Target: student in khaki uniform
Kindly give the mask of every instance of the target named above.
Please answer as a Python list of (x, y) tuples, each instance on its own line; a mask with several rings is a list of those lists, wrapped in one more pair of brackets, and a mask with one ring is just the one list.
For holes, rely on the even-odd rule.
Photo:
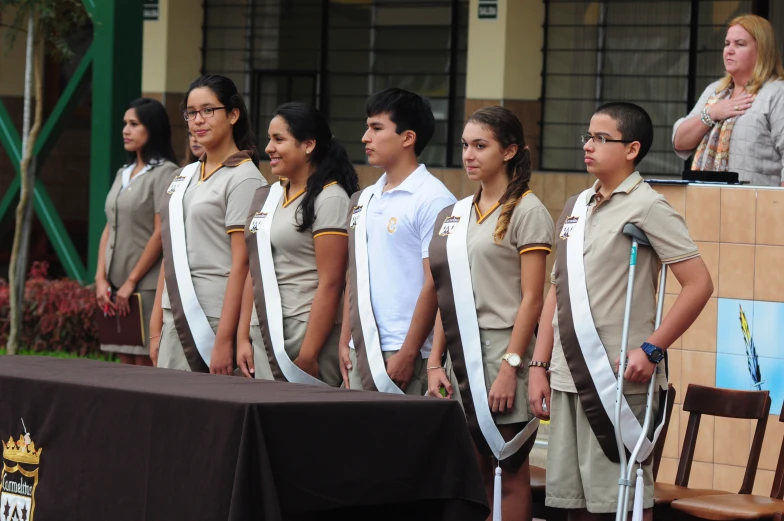
[(98, 307), (123, 316), (129, 314), (131, 305), (137, 305), (131, 296), (137, 292), (141, 298), (145, 337), (145, 346), (101, 345), (101, 351), (117, 353), (122, 363), (134, 365), (152, 365), (149, 355), (149, 325), (155, 297), (155, 289), (161, 261), (161, 249), (159, 203), (177, 168), (171, 142), (171, 126), (164, 107), (157, 100), (141, 98), (130, 103), (123, 120), (123, 140), (130, 162), (118, 171), (106, 200), (105, 209), (107, 224), (101, 237), (96, 276), (96, 298)]
[(396, 88), (389, 88), (374, 94), (367, 102), (367, 130), (362, 139), (370, 166), (385, 168), (385, 172), (377, 182), (352, 196), (351, 210), (347, 216), (349, 232), (349, 272), (340, 345), (341, 372), (347, 388), (423, 396), (427, 388), (426, 363), (432, 342), (432, 334), (437, 308), (435, 293), (425, 286), (431, 283), (428, 249), (436, 216), (445, 207), (455, 202), (454, 195), (417, 160), (434, 134), (435, 122), (429, 102), (418, 94)]
[(151, 343), (151, 355), (158, 367), (231, 375), (234, 369), (234, 340), (239, 319), (242, 292), (248, 269), (248, 257), (243, 233), (245, 217), (255, 190), (266, 183), (257, 168), (258, 158), (247, 109), (233, 82), (224, 76), (209, 75), (198, 78), (190, 86), (183, 102), (183, 116), (188, 123), (189, 130), (206, 150), (199, 161), (178, 170), (168, 189), (161, 206), (164, 260), (159, 279), (150, 333), (159, 339)]
[[(527, 362), (531, 359), (535, 342), (534, 329), (542, 308), (546, 256), (550, 251), (554, 225), (548, 211), (528, 187), (531, 175), (530, 153), (525, 143), (522, 124), (510, 110), (496, 106), (481, 109), (469, 117), (462, 136), (463, 160), (469, 179), (481, 183), (475, 195), (444, 209), (436, 219), (433, 238), (430, 244), (430, 266), (438, 293), (440, 315), (428, 364), (428, 388), (430, 396), (450, 398), (455, 390), (442, 364), (445, 347), (450, 353), (462, 394), (462, 402), (473, 401), (469, 366), (475, 364), (475, 374), (485, 376), (481, 394), (486, 404), (473, 404), (465, 410), (475, 416), (479, 405), (491, 409), (498, 432), (509, 442), (534, 418), (529, 415), (527, 395)], [(503, 473), (503, 516), (510, 519), (531, 519), (531, 501), (528, 445), (519, 449)], [(489, 503), (493, 503), (493, 454), (481, 429), (472, 428), (478, 461), (486, 485)], [(479, 345), (468, 337), (467, 324), (459, 323), (458, 312), (468, 312), (474, 321), (472, 325), (480, 341)], [(468, 266), (461, 268), (455, 253), (447, 248), (447, 242), (462, 239), (460, 253), (467, 255)], [(471, 291), (463, 298), (452, 286), (453, 280), (460, 280)], [(478, 351), (472, 359), (467, 351), (473, 347)], [(530, 434), (535, 439), (535, 427)]]
[[(631, 241), (621, 230), (626, 223), (633, 223), (646, 233), (652, 247), (639, 249), (637, 258), (624, 391), (629, 411), (642, 423), (648, 382), (656, 373), (659, 387), (666, 386), (664, 351), (694, 322), (714, 290), (710, 277), (682, 217), (643, 180), (635, 168), (646, 155), (653, 141), (653, 127), (647, 112), (631, 103), (610, 103), (598, 108), (583, 139), (587, 170), (598, 178), (593, 187), (569, 199), (556, 227), (558, 253), (551, 279), (552, 285), (545, 300), (529, 380), (530, 406), (538, 418), (550, 418), (550, 446), (559, 448), (548, 453), (546, 505), (569, 510), (569, 519), (602, 519), (602, 514), (616, 512), (619, 474), (618, 455), (613, 428), (614, 414), (604, 409), (598, 392), (612, 393), (611, 403), (615, 403), (615, 387), (598, 391), (594, 385), (598, 367), (614, 381), (618, 369)], [(661, 264), (666, 264), (683, 288), (658, 330), (654, 331), (657, 277)], [(650, 458), (644, 466), (644, 519), (652, 520), (653, 486)], [(598, 336), (599, 356), (585, 358), (591, 336)], [(583, 280), (584, 284), (569, 284), (569, 279)], [(659, 411), (654, 400), (654, 419)]]
[[(242, 315), (238, 332), (237, 364), (247, 377), (315, 384), (311, 377), (337, 388), (342, 382), (338, 361), (338, 343), (340, 336), (340, 304), (344, 286), (348, 252), (348, 236), (346, 225), (350, 195), (359, 190), (358, 176), (344, 148), (335, 140), (325, 118), (317, 109), (303, 103), (293, 102), (279, 106), (269, 125), (269, 142), (265, 151), (269, 155), (272, 173), (282, 181), (258, 189), (249, 212), (245, 231), (251, 266), (243, 297)], [(277, 337), (271, 331), (280, 330)]]

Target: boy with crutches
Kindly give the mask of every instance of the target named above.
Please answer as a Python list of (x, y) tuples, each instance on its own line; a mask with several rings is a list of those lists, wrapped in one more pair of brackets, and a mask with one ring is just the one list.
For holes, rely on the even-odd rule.
[[(591, 120), (588, 134), (583, 135), (586, 169), (598, 178), (594, 186), (568, 200), (556, 227), (558, 253), (551, 278), (553, 284), (545, 300), (529, 380), (529, 401), (537, 417), (551, 420), (547, 469), (546, 506), (569, 509), (569, 520), (612, 519), (618, 507), (620, 464), (615, 428), (615, 405), (624, 321), (631, 241), (623, 230), (627, 222), (639, 227), (651, 245), (637, 250), (634, 292), (629, 317), (621, 418), (625, 448), (631, 453), (642, 430), (648, 385), (653, 376), (656, 390), (666, 390), (667, 384), (663, 361), (666, 348), (684, 333), (700, 313), (713, 291), (712, 281), (681, 216), (645, 182), (635, 168), (650, 149), (654, 130), (649, 116), (642, 108), (630, 103), (610, 103), (599, 107)], [(666, 264), (683, 288), (662, 325), (654, 331), (657, 277), (661, 263)], [(645, 519), (652, 520), (653, 482), (650, 457), (643, 464)], [(655, 396), (651, 417), (657, 418), (662, 397)]]

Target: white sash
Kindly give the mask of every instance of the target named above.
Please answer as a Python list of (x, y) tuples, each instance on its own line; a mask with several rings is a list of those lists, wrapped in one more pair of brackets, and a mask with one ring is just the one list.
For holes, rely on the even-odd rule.
[(173, 180), (167, 192), (171, 194), (169, 202), (169, 228), (171, 237), (173, 262), (180, 298), (185, 316), (195, 344), (206, 365), (210, 366), (210, 360), (215, 340), (215, 335), (197, 298), (193, 284), (188, 259), (183, 207), (183, 198), (192, 177), (199, 171), (201, 163), (197, 161), (183, 168), (182, 173)]
[[(571, 245), (567, 246), (567, 263), (570, 301), (575, 332), (588, 369), (607, 415), (614, 425), (617, 382), (617, 378), (597, 331), (591, 313), (587, 289), (584, 262), (584, 246), (585, 226), (587, 218), (587, 199), (594, 190), (588, 189), (577, 197), (571, 217), (570, 229), (566, 235)], [(621, 430), (624, 444), (629, 451), (633, 450), (641, 436), (642, 426), (629, 406), (624, 396), (621, 405)], [(645, 436), (636, 461), (643, 462), (651, 453), (663, 425), (662, 421), (655, 429), (653, 442)], [(666, 409), (661, 417), (666, 417)], [(652, 377), (656, 378), (655, 371)]]
[(278, 182), (271, 185), (267, 198), (261, 210), (253, 219), (258, 223), (256, 231), (259, 261), (264, 293), (267, 323), (273, 350), (278, 365), (286, 380), (295, 383), (326, 386), (327, 384), (305, 372), (295, 365), (286, 352), (284, 346), (283, 320), (282, 305), (272, 254), (271, 243), (271, 227), (274, 215), (281, 199), (285, 194), (285, 188)]
[(467, 235), (471, 212), (473, 207), (473, 195), (455, 203), (451, 218), (443, 225), (450, 227), (442, 233), (447, 236), (446, 248), (455, 307), (471, 394), (479, 427), (488, 444), (497, 460), (503, 460), (515, 454), (537, 428), (539, 424), (538, 418), (529, 421), (525, 428), (507, 443), (503, 438), (493, 420), (489, 405), (485, 379), (479, 328), (467, 249)]
[(365, 350), (372, 377), (378, 391), (397, 394), (404, 394), (402, 390), (392, 381), (387, 372), (381, 348), (379, 333), (372, 306), (370, 289), (368, 255), (367, 246), (367, 207), (373, 195), (372, 186), (362, 191), (357, 204), (357, 208), (353, 212), (351, 218), (351, 225), (354, 229), (355, 258), (357, 282), (357, 302)]

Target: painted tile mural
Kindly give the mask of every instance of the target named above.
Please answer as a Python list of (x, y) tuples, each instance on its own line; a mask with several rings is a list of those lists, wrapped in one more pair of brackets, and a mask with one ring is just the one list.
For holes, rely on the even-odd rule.
[(754, 390), (761, 389), (770, 391), (772, 403), (770, 413), (776, 415), (780, 413), (784, 399), (784, 303), (755, 301), (719, 298), (718, 304), (716, 386), (740, 390)]

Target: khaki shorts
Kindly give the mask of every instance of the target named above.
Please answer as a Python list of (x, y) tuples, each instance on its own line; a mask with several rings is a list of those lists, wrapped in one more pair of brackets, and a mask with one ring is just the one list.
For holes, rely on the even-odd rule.
[[(553, 390), (551, 396), (551, 414), (546, 473), (546, 506), (567, 509), (586, 509), (592, 513), (614, 513), (617, 509), (618, 483), (620, 471), (619, 465), (610, 461), (603, 452), (585, 416), (578, 394)], [(653, 508), (654, 482), (652, 472), (652, 457), (647, 464), (643, 465), (644, 491), (644, 508)], [(626, 395), (627, 402), (641, 423), (644, 418), (646, 394)], [(634, 500), (634, 485), (630, 491), (629, 507), (630, 511)], [(658, 401), (654, 399), (654, 418), (658, 408)], [(636, 470), (631, 479), (636, 480)]]
[[(171, 369), (187, 371), (191, 371), (175, 326), (172, 312), (168, 309), (163, 309), (163, 323), (160, 340), (157, 367)], [(218, 329), (219, 318), (206, 317), (214, 332)]]
[[(405, 394), (411, 396), (423, 396), (427, 390), (427, 360), (417, 356), (415, 362), (413, 375), (406, 389)], [(361, 377), (356, 357), (355, 348), (350, 349), (350, 360), (353, 368), (349, 371), (349, 381), (351, 389), (363, 389)], [(399, 351), (383, 351), (384, 360), (386, 361)]]
[[(342, 376), (340, 372), (338, 348), (341, 328), (340, 324), (335, 324), (326, 341), (318, 358), (319, 370), (319, 379), (333, 387), (339, 387), (342, 383)], [(284, 348), (292, 361), (297, 358), (307, 330), (308, 322), (290, 318), (284, 318), (283, 322), (284, 336)], [(269, 363), (268, 355), (264, 347), (260, 326), (255, 325), (250, 327), (250, 337), (253, 347), (255, 374), (256, 379), (274, 380)]]

